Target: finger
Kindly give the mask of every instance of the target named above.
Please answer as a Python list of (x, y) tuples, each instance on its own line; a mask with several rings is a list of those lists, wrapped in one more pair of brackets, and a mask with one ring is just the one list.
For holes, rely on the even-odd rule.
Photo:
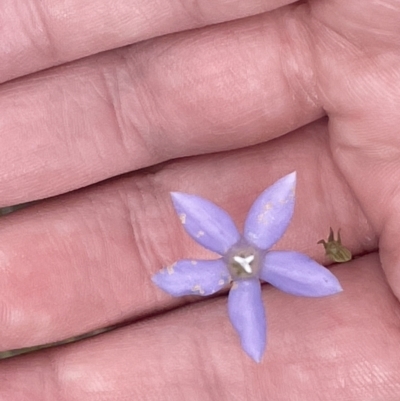
[(397, 356), (399, 352), (398, 303), (391, 293), (380, 269), (377, 254), (364, 257), (333, 269), (344, 287), (344, 292), (336, 296), (317, 299), (311, 299), (289, 296), (271, 287), (263, 286), (263, 297), (269, 319), (268, 347), (261, 364), (256, 364), (240, 350), (239, 339), (228, 321), (226, 296), (203, 302), (168, 313), (87, 341), (2, 362), (0, 366), (0, 375), (3, 379), (2, 394), (5, 399), (15, 399), (16, 393), (33, 401), (43, 399), (44, 394), (50, 399), (60, 399), (61, 395), (69, 400), (80, 400), (84, 401), (126, 399), (222, 400), (241, 399), (263, 400), (267, 399), (282, 400), (303, 399), (309, 401), (347, 399), (357, 401), (368, 399), (395, 399), (399, 390), (400, 364)]
[[(400, 249), (398, 244), (400, 221), (400, 190), (399, 186), (400, 174), (400, 142), (399, 135), (400, 117), (398, 111), (400, 107), (400, 82), (398, 78), (398, 65), (400, 58), (399, 41), (400, 5), (393, 3), (390, 9), (379, 3), (368, 1), (360, 13), (353, 13), (348, 7), (348, 2), (336, 1), (336, 18), (332, 18), (332, 10), (327, 3), (314, 5), (320, 23), (328, 27), (334, 26), (339, 36), (332, 35), (330, 28), (321, 30), (318, 40), (331, 50), (318, 67), (321, 75), (321, 85), (325, 88), (320, 98), (329, 116), (332, 147), (335, 160), (351, 186), (380, 240), (380, 253), (384, 269), (395, 294), (400, 298)], [(373, 30), (368, 21), (371, 15), (376, 15)], [(382, 33), (375, 35), (378, 30)], [(351, 21), (358, 21), (354, 25)]]
[(223, 1), (211, 2), (204, 0), (188, 4), (180, 1), (170, 1), (148, 2), (143, 0), (110, 2), (97, 1), (88, 3), (75, 0), (57, 2), (31, 1), (28, 7), (23, 0), (4, 0), (1, 7), (5, 12), (0, 12), (0, 26), (2, 26), (2, 45), (0, 49), (0, 83), (5, 81), (83, 57), (119, 47), (168, 33), (186, 30), (266, 12), (293, 2), (293, 0), (241, 1)]
[[(0, 201), (4, 206), (59, 194), (120, 174), (174, 158), (247, 146), (274, 138), (321, 117), (324, 113), (317, 100), (308, 59), (309, 50), (308, 37), (303, 23), (304, 13), (295, 8), (193, 32), (162, 38), (89, 59), (6, 85), (0, 93), (2, 147), (8, 151), (3, 154), (0, 169)], [(285, 26), (291, 23), (296, 41), (287, 41)]]
[(241, 230), (249, 207), (262, 190), (290, 171), (298, 170), (298, 181), (294, 218), (285, 236), (278, 244), (278, 248), (304, 252), (323, 261), (323, 248), (315, 243), (327, 235), (330, 226), (342, 228), (342, 240), (356, 254), (376, 248), (376, 241), (360, 209), (330, 159), (325, 120), (264, 145), (237, 151), (171, 162), (157, 172), (141, 173), (48, 201), (4, 217), (0, 221), (2, 244), (0, 256), (0, 291), (2, 295), (0, 307), (0, 343), (3, 350), (55, 341), (128, 319), (135, 319), (161, 310), (168, 309), (197, 298), (172, 298), (158, 289), (151, 281), (151, 276), (161, 268), (183, 258), (216, 258), (213, 254), (196, 245), (184, 231), (173, 209), (169, 191), (193, 193), (208, 198), (228, 211)]

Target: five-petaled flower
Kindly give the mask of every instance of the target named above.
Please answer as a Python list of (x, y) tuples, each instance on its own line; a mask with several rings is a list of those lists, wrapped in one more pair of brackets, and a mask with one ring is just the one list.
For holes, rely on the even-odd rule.
[(185, 229), (193, 239), (204, 247), (219, 254), (221, 258), (214, 260), (181, 260), (170, 266), (153, 276), (154, 283), (173, 296), (194, 295), (210, 295), (220, 290), (233, 280), (228, 299), (228, 309), (230, 320), (240, 337), (242, 346), (246, 353), (257, 362), (261, 360), (266, 344), (266, 319), (261, 294), (260, 279), (287, 293), (299, 296), (320, 297), (334, 294), (343, 290), (334, 275), (327, 269), (304, 254), (292, 251), (272, 251), (268, 250), (282, 237), (287, 228), (293, 215), (295, 194), (296, 173), (294, 172), (277, 181), (260, 195), (251, 207), (245, 222), (243, 236), (240, 235), (234, 223), (228, 214), (215, 204), (203, 198), (193, 195), (175, 192), (171, 194), (174, 206)]

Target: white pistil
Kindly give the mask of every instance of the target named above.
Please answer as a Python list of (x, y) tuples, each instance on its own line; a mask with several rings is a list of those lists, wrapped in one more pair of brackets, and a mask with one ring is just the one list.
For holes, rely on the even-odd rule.
[(250, 274), (254, 271), (252, 271), (251, 262), (253, 262), (254, 258), (254, 255), (250, 255), (246, 257), (236, 256), (234, 256), (233, 259), (236, 262), (241, 266), (246, 273)]

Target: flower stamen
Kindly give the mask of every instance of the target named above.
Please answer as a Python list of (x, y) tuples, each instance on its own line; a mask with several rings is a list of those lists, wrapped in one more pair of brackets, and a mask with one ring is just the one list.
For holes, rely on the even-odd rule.
[(246, 257), (236, 256), (234, 256), (233, 259), (236, 262), (243, 268), (243, 270), (249, 274), (251, 274), (253, 271), (251, 265), (251, 261), (252, 263), (255, 257), (253, 256), (255, 255), (250, 255)]

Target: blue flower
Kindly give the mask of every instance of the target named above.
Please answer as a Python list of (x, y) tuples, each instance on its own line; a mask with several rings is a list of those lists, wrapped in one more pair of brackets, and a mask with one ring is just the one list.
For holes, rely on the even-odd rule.
[(193, 295), (210, 295), (220, 290), (233, 281), (228, 298), (228, 309), (230, 320), (240, 337), (242, 347), (247, 354), (259, 363), (266, 347), (266, 317), (261, 295), (260, 279), (287, 293), (299, 296), (320, 297), (335, 294), (343, 290), (334, 275), (327, 269), (303, 254), (291, 251), (268, 251), (280, 239), (288, 227), (294, 211), (296, 173), (294, 172), (277, 181), (260, 195), (251, 207), (245, 222), (243, 236), (240, 235), (232, 219), (224, 210), (206, 199), (193, 195), (175, 192), (171, 194), (174, 206), (187, 233), (198, 243), (204, 247), (219, 254), (221, 258), (214, 260), (181, 260), (153, 275), (153, 282), (166, 292), (174, 296)]

